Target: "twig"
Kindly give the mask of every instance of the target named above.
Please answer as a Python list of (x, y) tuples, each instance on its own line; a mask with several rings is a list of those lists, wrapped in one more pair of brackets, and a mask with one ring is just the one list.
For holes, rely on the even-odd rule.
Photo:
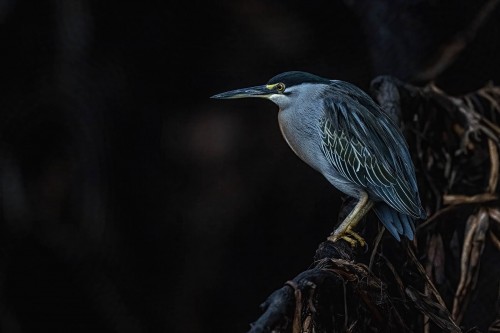
[(421, 275), (424, 279), (424, 281), (429, 288), (432, 293), (442, 307), (446, 308), (446, 305), (442, 297), (433, 283), (427, 275), (424, 268), (423, 267), (416, 257), (413, 251), (409, 245), (407, 248), (407, 254), (408, 252), (410, 258), (416, 266)]
[(454, 205), (473, 204), (484, 203), (496, 200), (498, 199), (498, 196), (490, 193), (484, 193), (478, 194), (472, 196), (460, 195), (443, 195), (443, 204), (448, 205)]
[(374, 246), (370, 257), (369, 266), (368, 266), (370, 271), (372, 271), (372, 268), (377, 250), (384, 233), (385, 229), (386, 228), (381, 228), (376, 238)]
[(293, 317), (292, 332), (293, 333), (300, 333), (301, 314), (302, 306), (302, 293), (297, 284), (293, 281), (288, 281), (284, 284), (293, 288), (294, 292), (295, 302), (295, 312)]
[(497, 249), (498, 250), (500, 251), (500, 241), (493, 232), (493, 231), (490, 230), (489, 233), (490, 238), (493, 244)]
[(409, 287), (404, 290), (410, 299), (421, 312), (426, 314), (437, 326), (444, 330), (448, 332), (462, 332), (458, 325), (454, 322), (449, 313), (447, 309), (440, 304), (434, 302), (414, 288)]
[(481, 208), (478, 213), (469, 217), (466, 227), (466, 232), (461, 259), (461, 267), (460, 280), (456, 290), (453, 305), (453, 309), (452, 314), (457, 323), (461, 322), (467, 306), (470, 293), (474, 288), (477, 281), (477, 276), (479, 269), (480, 258), (484, 248), (486, 235), (489, 225), (489, 215), (486, 208)]
[(437, 220), (440, 216), (458, 207), (454, 206), (449, 206), (444, 208), (443, 208), (436, 212), (424, 222), (420, 224), (416, 227), (416, 231), (418, 232)]
[(489, 180), (488, 185), (487, 191), (490, 193), (495, 193), (497, 187), (499, 175), (499, 158), (497, 146), (491, 139), (488, 139), (488, 143), (490, 159), (491, 163)]

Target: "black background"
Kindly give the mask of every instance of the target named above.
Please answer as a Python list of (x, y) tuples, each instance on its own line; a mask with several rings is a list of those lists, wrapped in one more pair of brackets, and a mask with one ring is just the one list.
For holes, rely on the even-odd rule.
[[(441, 45), (467, 27), (484, 1), (316, 1), (234, 1), (202, 2), (53, 0), (41, 1), (4, 0), (0, 2), (0, 92), (0, 152), (2, 215), (0, 234), (0, 318), (3, 332), (244, 332), (260, 313), (258, 306), (268, 294), (309, 265), (317, 245), (332, 229), (341, 200), (339, 195), (325, 180), (297, 158), (282, 139), (277, 124), (277, 107), (264, 100), (216, 101), (208, 98), (218, 92), (265, 83), (271, 77), (286, 70), (304, 70), (326, 77), (350, 81), (367, 90), (374, 76), (387, 73), (411, 82), (435, 56)], [(438, 87), (452, 93), (471, 91), (500, 76), (500, 13), (498, 8), (461, 55), (437, 80)]]

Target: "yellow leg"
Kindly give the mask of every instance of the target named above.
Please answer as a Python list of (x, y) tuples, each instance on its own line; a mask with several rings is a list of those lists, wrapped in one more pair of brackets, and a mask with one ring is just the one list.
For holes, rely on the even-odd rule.
[(368, 198), (368, 194), (365, 192), (361, 192), (360, 199), (356, 205), (350, 213), (328, 238), (329, 241), (335, 242), (340, 239), (343, 239), (352, 245), (354, 248), (358, 243), (363, 246), (366, 244), (362, 237), (352, 230), (366, 214), (373, 206), (373, 202)]

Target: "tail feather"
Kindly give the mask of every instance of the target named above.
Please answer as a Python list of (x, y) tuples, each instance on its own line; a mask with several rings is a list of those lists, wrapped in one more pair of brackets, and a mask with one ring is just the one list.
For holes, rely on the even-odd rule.
[(414, 225), (413, 220), (410, 216), (403, 214), (399, 214), (404, 221), (403, 223), (404, 233), (409, 240), (413, 240), (414, 236)]
[(391, 221), (396, 228), (398, 233), (399, 234), (403, 234), (404, 229), (400, 219), (397, 212), (393, 209), (388, 209), (386, 214), (391, 216)]
[(377, 216), (382, 223), (385, 227), (393, 236), (395, 238), (399, 241), (400, 241), (400, 237), (394, 221), (393, 215), (390, 210), (381, 208), (381, 205), (377, 205), (373, 208)]
[(391, 234), (400, 242), (400, 235), (406, 236), (409, 240), (413, 240), (414, 236), (414, 225), (412, 217), (398, 212), (389, 206), (384, 203), (379, 203), (375, 205), (374, 210), (377, 216), (382, 223)]

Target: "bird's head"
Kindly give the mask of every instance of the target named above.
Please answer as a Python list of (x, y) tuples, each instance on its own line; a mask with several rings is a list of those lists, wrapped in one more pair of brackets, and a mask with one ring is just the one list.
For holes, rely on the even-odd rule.
[(311, 87), (328, 84), (330, 80), (305, 72), (295, 71), (290, 71), (279, 74), (270, 79), (267, 83), (263, 85), (229, 91), (212, 96), (211, 98), (220, 99), (254, 98), (263, 98), (271, 100), (282, 109), (291, 104), (295, 100), (297, 100), (305, 94), (310, 93)]

